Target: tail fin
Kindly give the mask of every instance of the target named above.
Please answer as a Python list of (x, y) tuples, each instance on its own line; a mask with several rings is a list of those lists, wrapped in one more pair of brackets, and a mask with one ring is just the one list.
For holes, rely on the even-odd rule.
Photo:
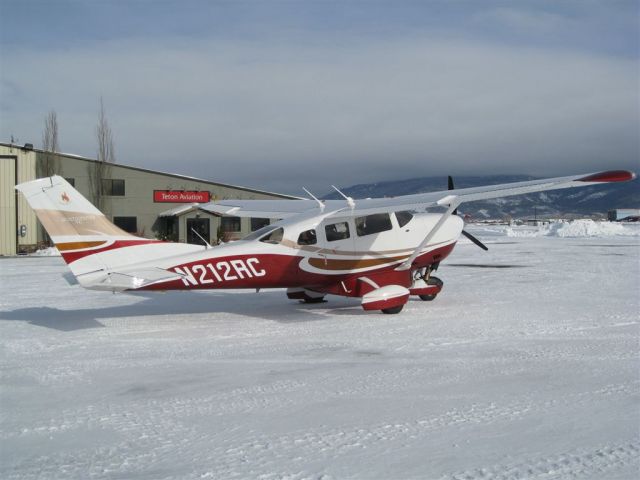
[(92, 204), (76, 190), (63, 178), (59, 176), (53, 176), (20, 184), (15, 187), (23, 193), (28, 203), (33, 209), (46, 230), (61, 251), (65, 251), (65, 244), (72, 240), (76, 242), (98, 237), (105, 237), (136, 238), (114, 225)]
[(15, 187), (22, 193), (74, 274), (84, 273), (93, 267), (84, 262), (83, 268), (74, 268), (74, 263), (78, 260), (106, 250), (143, 242), (149, 244), (150, 240), (136, 237), (122, 230), (110, 222), (102, 213), (63, 178), (59, 176), (53, 176), (20, 184)]

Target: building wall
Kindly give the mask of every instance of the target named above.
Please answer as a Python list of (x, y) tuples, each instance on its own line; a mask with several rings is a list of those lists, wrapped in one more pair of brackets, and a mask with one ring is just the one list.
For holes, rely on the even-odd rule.
[[(125, 196), (104, 196), (101, 211), (111, 220), (115, 217), (136, 217), (138, 235), (150, 238), (160, 238), (162, 222), (158, 214), (183, 204), (179, 203), (156, 203), (153, 198), (154, 190), (210, 191), (211, 200), (234, 198), (241, 199), (259, 199), (292, 198), (288, 196), (211, 182), (199, 179), (169, 174), (116, 164), (112, 164), (108, 175), (110, 179), (125, 180)], [(15, 201), (15, 193), (6, 194), (7, 191), (14, 192), (15, 178), (12, 174), (10, 165), (13, 161), (3, 159), (0, 169), (0, 179), (2, 183), (1, 205), (3, 210), (0, 238), (0, 255), (9, 255), (17, 253), (9, 247), (16, 244), (11, 235), (15, 235), (15, 220), (3, 214), (12, 210), (11, 198)], [(93, 201), (90, 180), (90, 171), (97, 162), (93, 160), (69, 155), (57, 154), (54, 163), (57, 175), (73, 180), (75, 188), (89, 200)], [(45, 153), (38, 150), (27, 151), (15, 146), (0, 144), (0, 156), (15, 156), (18, 162), (18, 183), (46, 176), (44, 165), (45, 161)], [(18, 196), (18, 225), (23, 224), (27, 225), (27, 235), (19, 240), (18, 251), (22, 248), (32, 249), (49, 238), (22, 196)], [(212, 243), (216, 243), (218, 228), (221, 221), (219, 217), (205, 212), (198, 211), (188, 213), (177, 218), (179, 226), (179, 241), (183, 242), (187, 240), (186, 224), (188, 218), (210, 218), (210, 236), (207, 240)], [(242, 231), (234, 235), (235, 239), (250, 233), (250, 219), (241, 219)]]
[(611, 221), (617, 221), (622, 220), (628, 217), (633, 217), (640, 216), (640, 209), (616, 209), (608, 211), (608, 219)]
[(15, 173), (16, 169), (15, 158), (7, 156), (8, 157), (0, 157), (0, 252), (5, 252), (10, 255), (14, 255), (16, 252), (16, 197), (13, 187), (15, 183)]
[[(8, 146), (0, 145), (0, 255), (13, 255), (20, 251), (21, 246), (36, 244), (38, 235), (37, 220), (35, 214), (24, 199), (15, 189), (16, 181), (19, 183), (35, 179), (36, 153), (32, 150), (26, 150), (17, 146)], [(18, 231), (24, 232), (17, 235)], [(21, 226), (25, 227), (19, 230)]]

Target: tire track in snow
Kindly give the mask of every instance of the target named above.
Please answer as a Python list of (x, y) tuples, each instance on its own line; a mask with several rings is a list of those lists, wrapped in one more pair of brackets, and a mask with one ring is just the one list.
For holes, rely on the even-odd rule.
[(496, 464), (452, 474), (441, 477), (440, 480), (493, 480), (550, 479), (582, 479), (596, 475), (600, 478), (607, 478), (607, 475), (632, 465), (640, 469), (640, 461), (638, 455), (640, 451), (640, 442), (637, 440), (632, 442), (615, 445), (606, 445), (591, 449), (584, 449), (548, 456), (542, 456), (510, 463)]
[[(437, 415), (415, 420), (364, 426), (318, 427), (311, 431), (302, 430), (274, 436), (251, 431), (211, 431), (182, 420), (193, 415), (210, 416), (225, 413), (226, 409), (219, 406), (223, 397), (245, 413), (255, 408), (273, 408), (273, 402), (264, 399), (264, 395), (283, 394), (304, 387), (303, 383), (278, 381), (268, 385), (236, 389), (219, 395), (190, 399), (174, 399), (146, 401), (124, 410), (122, 405), (114, 404), (107, 407), (90, 407), (81, 412), (67, 409), (61, 417), (43, 425), (24, 430), (17, 434), (47, 436), (76, 428), (115, 430), (121, 440), (109, 446), (86, 451), (80, 450), (71, 455), (24, 458), (4, 471), (3, 478), (12, 478), (12, 472), (21, 472), (14, 478), (56, 478), (62, 471), (55, 466), (66, 465), (64, 476), (82, 478), (82, 473), (100, 476), (110, 472), (128, 475), (166, 466), (161, 459), (169, 457), (185, 459), (186, 465), (207, 466), (204, 472), (215, 472), (225, 478), (234, 478), (235, 471), (245, 471), (248, 463), (257, 472), (264, 472), (287, 463), (296, 473), (291, 473), (292, 478), (311, 476), (304, 468), (310, 458), (325, 463), (330, 459), (369, 449), (383, 448), (387, 445), (412, 443), (433, 435), (433, 431), (450, 427), (512, 421), (554, 407), (572, 407), (614, 395), (628, 396), (638, 391), (638, 382), (608, 385), (597, 390), (570, 394), (560, 398), (534, 403), (527, 397), (505, 404), (475, 404), (463, 409), (452, 409)], [(520, 472), (529, 463), (523, 463), (521, 467), (508, 465), (462, 472), (453, 480), (483, 478), (508, 479), (511, 472)], [(596, 473), (601, 469), (626, 465), (622, 460), (610, 466), (597, 459), (606, 454), (598, 450), (591, 465), (585, 459), (582, 471)], [(565, 465), (568, 457), (559, 456), (548, 465), (540, 459), (534, 472), (554, 471), (554, 464)], [(609, 455), (632, 461), (638, 445), (634, 443)], [(237, 396), (263, 396), (243, 405)], [(578, 470), (580, 465), (572, 463), (565, 468), (572, 472)], [(283, 398), (275, 398), (278, 405), (283, 406)]]

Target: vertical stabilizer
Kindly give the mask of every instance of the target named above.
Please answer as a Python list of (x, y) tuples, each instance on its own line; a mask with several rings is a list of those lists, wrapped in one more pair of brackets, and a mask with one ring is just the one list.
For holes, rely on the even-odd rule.
[(63, 178), (59, 176), (54, 176), (23, 183), (15, 187), (23, 193), (27, 201), (56, 245), (72, 240), (79, 241), (92, 237), (116, 236), (121, 237), (136, 238), (112, 224), (102, 213)]

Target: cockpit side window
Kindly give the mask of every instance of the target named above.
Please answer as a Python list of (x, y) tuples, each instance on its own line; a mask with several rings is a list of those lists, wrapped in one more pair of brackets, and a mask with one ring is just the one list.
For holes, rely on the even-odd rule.
[(283, 228), (277, 228), (271, 232), (261, 238), (260, 239), (261, 242), (273, 244), (277, 244), (281, 242), (283, 238), (284, 230)]
[(356, 230), (358, 236), (364, 236), (391, 230), (392, 226), (389, 214), (387, 213), (381, 213), (355, 218)]
[(317, 243), (317, 238), (315, 229), (312, 229), (301, 232), (298, 238), (297, 243), (300, 245), (313, 245)]
[(413, 217), (412, 213), (408, 211), (397, 211), (395, 213), (398, 223), (400, 227), (403, 227), (411, 221)]
[(326, 239), (330, 242), (349, 238), (350, 236), (349, 227), (347, 222), (340, 222), (335, 224), (325, 225), (325, 231)]

